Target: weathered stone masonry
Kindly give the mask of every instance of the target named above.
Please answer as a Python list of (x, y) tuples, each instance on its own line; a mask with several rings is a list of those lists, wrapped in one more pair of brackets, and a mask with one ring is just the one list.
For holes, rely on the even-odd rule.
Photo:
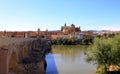
[[(28, 56), (28, 51), (29, 51), (33, 49), (40, 48), (34, 43), (40, 42), (35, 38), (3, 38), (1, 39), (0, 37), (0, 74), (8, 74), (9, 70), (15, 71), (17, 72), (21, 70), (21, 66), (17, 63), (21, 60), (20, 59)], [(43, 44), (42, 48), (43, 47), (44, 49), (48, 49), (46, 48), (49, 47), (50, 49), (50, 47), (45, 39), (42, 39), (40, 43), (41, 44)], [(44, 65), (42, 61), (39, 65), (40, 66), (40, 70), (42, 74), (45, 74)], [(46, 46), (47, 45), (48, 45), (47, 47)]]

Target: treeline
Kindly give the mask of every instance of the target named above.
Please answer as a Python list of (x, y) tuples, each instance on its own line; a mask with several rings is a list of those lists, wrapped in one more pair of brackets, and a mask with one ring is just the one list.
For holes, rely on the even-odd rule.
[(95, 36), (99, 38), (103, 37), (107, 38), (111, 38), (115, 36), (120, 34), (120, 33), (105, 33), (102, 35), (97, 35)]
[(74, 45), (78, 44), (85, 45), (89, 45), (93, 44), (94, 40), (94, 38), (104, 38), (102, 37), (107, 38), (112, 38), (117, 35), (119, 35), (119, 33), (115, 34), (116, 33), (108, 34), (106, 33), (102, 35), (82, 35), (84, 36), (80, 39), (75, 38), (77, 37), (68, 38), (70, 37), (59, 37), (53, 40), (52, 39), (52, 44), (57, 45)]
[(85, 38), (78, 40), (74, 37), (73, 38), (69, 38), (65, 37), (67, 38), (61, 37), (59, 37), (52, 41), (52, 44), (59, 45), (74, 45), (79, 44), (84, 45), (88, 45), (93, 43), (93, 38)]
[(52, 41), (52, 44), (59, 45), (75, 45), (76, 43), (76, 38), (69, 38), (65, 37), (67, 38), (59, 37)]

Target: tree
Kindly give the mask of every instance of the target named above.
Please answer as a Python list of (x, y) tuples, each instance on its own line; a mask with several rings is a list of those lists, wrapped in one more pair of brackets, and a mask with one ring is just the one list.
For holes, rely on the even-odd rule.
[(120, 57), (119, 59), (120, 53), (120, 35), (118, 35), (112, 38), (95, 38), (94, 40), (94, 44), (93, 44), (91, 48), (90, 46), (90, 51), (87, 52), (86, 55), (87, 53), (86, 61), (91, 62), (91, 61), (98, 65), (98, 66), (102, 66), (100, 65), (104, 66), (104, 74), (106, 71), (107, 67), (109, 67), (111, 65), (119, 65), (120, 63)]

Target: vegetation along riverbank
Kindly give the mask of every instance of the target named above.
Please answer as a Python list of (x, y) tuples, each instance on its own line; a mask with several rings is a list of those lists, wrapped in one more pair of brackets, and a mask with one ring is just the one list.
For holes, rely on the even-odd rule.
[(108, 72), (119, 72), (120, 70), (120, 57), (119, 59), (120, 55), (120, 35), (116, 35), (112, 37), (105, 37), (95, 38), (94, 40), (94, 44), (90, 46), (92, 47), (89, 48), (89, 51), (87, 53), (86, 61), (90, 62), (94, 62), (98, 67), (97, 68), (97, 72), (96, 70), (95, 74), (108, 74)]

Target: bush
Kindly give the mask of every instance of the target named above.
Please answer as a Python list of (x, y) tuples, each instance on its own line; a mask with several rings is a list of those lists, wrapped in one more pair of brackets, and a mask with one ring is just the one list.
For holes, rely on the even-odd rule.
[(53, 41), (53, 44), (62, 45), (74, 45), (76, 43), (76, 39), (74, 38), (63, 38), (59, 37)]

